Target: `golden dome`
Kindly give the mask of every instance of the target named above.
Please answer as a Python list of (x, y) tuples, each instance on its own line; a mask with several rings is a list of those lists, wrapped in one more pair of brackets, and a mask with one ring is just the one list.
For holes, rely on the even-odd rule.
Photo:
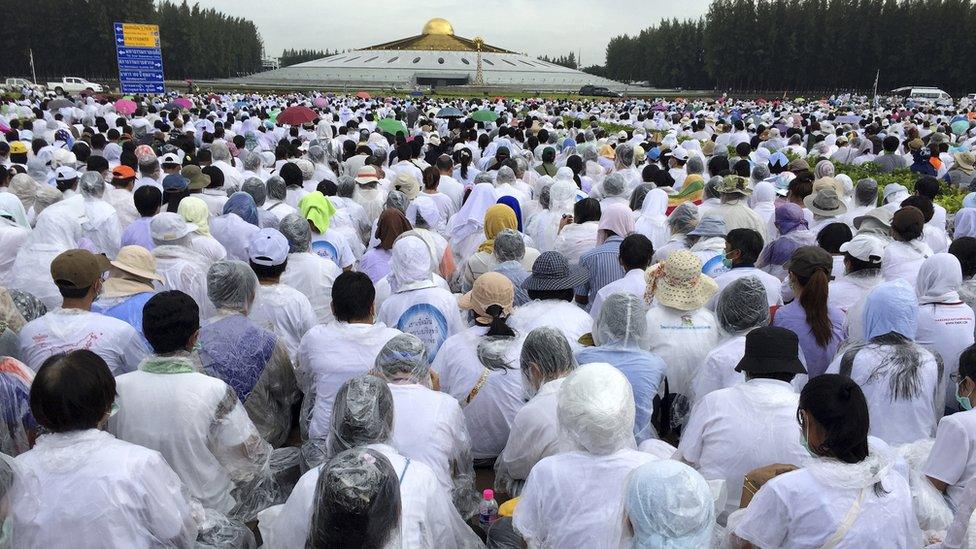
[(434, 35), (454, 35), (454, 30), (451, 24), (446, 20), (442, 18), (432, 18), (423, 26), (422, 34), (427, 35), (431, 34)]

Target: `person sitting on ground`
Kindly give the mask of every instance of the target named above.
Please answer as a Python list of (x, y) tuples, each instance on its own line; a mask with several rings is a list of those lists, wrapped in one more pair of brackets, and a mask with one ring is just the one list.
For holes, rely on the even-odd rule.
[(519, 333), (528, 333), (541, 326), (550, 326), (561, 331), (575, 351), (582, 348), (579, 342), (580, 337), (591, 331), (592, 319), (585, 311), (573, 303), (574, 289), (587, 279), (586, 268), (582, 266), (571, 267), (565, 257), (553, 250), (541, 254), (534, 262), (531, 275), (521, 284), (532, 301), (516, 310), (508, 323)]
[(714, 280), (718, 287), (718, 291), (706, 305), (711, 310), (715, 309), (716, 303), (724, 289), (735, 280), (749, 276), (753, 276), (760, 280), (764, 287), (768, 304), (771, 309), (782, 304), (781, 281), (776, 277), (762, 270), (755, 267), (763, 248), (761, 234), (751, 229), (742, 228), (729, 231), (725, 238), (726, 242), (725, 256), (723, 261), (729, 270), (716, 276)]
[(204, 372), (222, 380), (232, 387), (261, 436), (276, 448), (283, 445), (289, 434), (292, 424), (292, 404), (300, 398), (294, 372), (284, 339), (267, 330), (260, 328), (247, 316), (256, 296), (258, 281), (252, 269), (240, 261), (220, 261), (210, 267), (207, 278), (209, 297), (217, 312), (200, 327), (198, 355)]
[(244, 521), (252, 520), (256, 513), (283, 497), (270, 469), (272, 448), (259, 434), (233, 389), (222, 380), (199, 372), (199, 365), (191, 352), (199, 338), (199, 312), (196, 304), (186, 293), (164, 290), (145, 304), (143, 325), (145, 334), (155, 353), (141, 362), (138, 370), (118, 377), (116, 390), (119, 412), (108, 420), (107, 430), (120, 439), (159, 451), (180, 477), (190, 494), (204, 506)]
[[(628, 520), (634, 532), (634, 547), (711, 547), (715, 525), (715, 509), (710, 487), (703, 477), (689, 466), (673, 460), (661, 460), (647, 463), (634, 470), (629, 477), (626, 491), (625, 508)], [(673, 505), (678, 500), (681, 504)]]
[(654, 252), (653, 246), (650, 240), (644, 235), (635, 233), (627, 236), (621, 243), (618, 261), (625, 273), (623, 277), (606, 285), (596, 293), (596, 297), (590, 309), (590, 315), (594, 320), (598, 318), (601, 308), (608, 297), (616, 293), (626, 293), (642, 299), (646, 291), (646, 285), (645, 272), (651, 262)]
[(19, 489), (10, 497), (14, 547), (148, 547), (158, 544), (187, 548), (195, 543), (198, 530), (184, 485), (160, 452), (116, 438), (102, 429), (115, 408), (116, 380), (105, 361), (91, 350), (76, 350), (49, 357), (39, 369), (31, 388), (31, 407), (36, 420), (48, 432), (39, 437), (33, 449), (17, 457)]
[(137, 330), (149, 349), (143, 335), (142, 324), (142, 311), (145, 304), (156, 292), (154, 281), (159, 282), (164, 281), (156, 272), (156, 262), (150, 251), (138, 246), (125, 246), (119, 250), (115, 260), (111, 261), (110, 277), (104, 281), (101, 293), (96, 301), (92, 303), (92, 311), (122, 320)]

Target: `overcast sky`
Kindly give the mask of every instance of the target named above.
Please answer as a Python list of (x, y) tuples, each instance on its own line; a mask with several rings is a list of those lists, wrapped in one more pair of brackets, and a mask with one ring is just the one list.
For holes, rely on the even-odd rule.
[(584, 65), (603, 64), (608, 39), (619, 34), (633, 34), (666, 18), (698, 17), (706, 11), (710, 0), (532, 0), (375, 0), (363, 1), (331, 0), (198, 0), (201, 7), (212, 7), (230, 15), (248, 18), (255, 22), (263, 39), (268, 56), (278, 56), (284, 48), (339, 49), (354, 49), (419, 34), (427, 19), (441, 16), (451, 22), (457, 35), (470, 38), (480, 35), (489, 44), (535, 56), (546, 54), (550, 56), (578, 52)]

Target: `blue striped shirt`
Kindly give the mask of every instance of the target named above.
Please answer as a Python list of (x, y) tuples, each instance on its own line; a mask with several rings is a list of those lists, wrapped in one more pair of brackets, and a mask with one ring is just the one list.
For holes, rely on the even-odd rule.
[(588, 268), (589, 278), (587, 282), (576, 288), (576, 295), (588, 297), (587, 311), (595, 300), (597, 292), (608, 284), (624, 277), (625, 272), (619, 261), (619, 248), (624, 238), (615, 235), (610, 237), (602, 244), (582, 254), (580, 258), (580, 264)]

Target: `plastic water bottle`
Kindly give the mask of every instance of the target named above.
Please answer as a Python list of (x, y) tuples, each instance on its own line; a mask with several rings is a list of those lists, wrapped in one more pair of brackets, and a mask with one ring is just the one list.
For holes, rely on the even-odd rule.
[(485, 489), (483, 492), (483, 498), (479, 505), (479, 523), (483, 531), (487, 532), (489, 527), (498, 520), (498, 505), (494, 498), (494, 493), (492, 489)]

